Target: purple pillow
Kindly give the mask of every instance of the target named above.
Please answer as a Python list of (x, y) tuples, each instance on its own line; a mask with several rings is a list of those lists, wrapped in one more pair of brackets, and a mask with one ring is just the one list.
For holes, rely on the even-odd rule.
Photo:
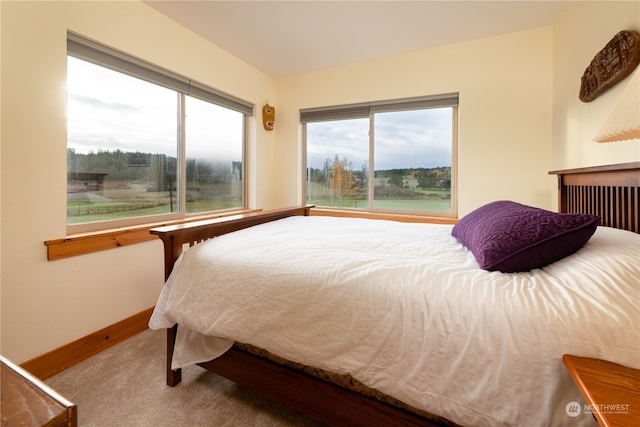
[(579, 250), (595, 232), (599, 222), (599, 217), (594, 215), (557, 213), (508, 201), (496, 201), (483, 206), (465, 216), (453, 227), (452, 235), (471, 251), (481, 268), (490, 271), (513, 272), (527, 271), (535, 268), (539, 268), (561, 259)]

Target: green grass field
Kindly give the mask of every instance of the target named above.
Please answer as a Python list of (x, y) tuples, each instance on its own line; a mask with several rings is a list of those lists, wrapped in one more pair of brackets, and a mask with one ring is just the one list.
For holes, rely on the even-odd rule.
[[(67, 224), (80, 224), (89, 222), (114, 220), (135, 217), (148, 216), (171, 213), (170, 200), (173, 200), (175, 212), (176, 193), (162, 192), (150, 192), (144, 185), (119, 182), (105, 184), (103, 191), (69, 193), (67, 207)], [(395, 188), (387, 185), (384, 192), (377, 193), (383, 195), (373, 201), (373, 209), (408, 211), (445, 212), (451, 210), (450, 190), (429, 190), (413, 187), (399, 194), (387, 191)], [(242, 207), (242, 182), (238, 181), (233, 183), (201, 184), (187, 192), (187, 213), (194, 213), (237, 208)], [(309, 186), (311, 196), (306, 202), (322, 207), (328, 207), (365, 210), (369, 208), (367, 198), (361, 197), (330, 198), (328, 189), (316, 183)]]
[[(451, 203), (449, 199), (429, 199), (399, 200), (385, 199), (383, 200), (375, 200), (373, 207), (380, 209), (414, 210), (418, 210), (442, 212), (447, 211), (451, 209)], [(313, 199), (309, 198), (306, 202), (321, 207), (329, 207), (351, 209), (368, 209), (368, 202), (364, 199), (352, 199), (332, 200), (328, 198), (320, 199), (322, 198)]]
[[(101, 191), (77, 192), (68, 194), (67, 209), (67, 223), (71, 225), (99, 221), (105, 221), (136, 217), (157, 215), (170, 213), (176, 211), (177, 193), (147, 191), (148, 186), (141, 183), (115, 182), (107, 182)], [(186, 208), (188, 213), (195, 213), (236, 208), (242, 207), (242, 181), (236, 181), (229, 183), (209, 183), (197, 185), (197, 190), (187, 190)], [(171, 199), (174, 206), (172, 211), (170, 204)]]
[[(451, 209), (451, 190), (425, 189), (419, 188), (411, 185), (409, 190), (405, 189), (403, 191), (404, 196), (401, 195), (396, 197), (390, 196), (374, 199), (373, 204), (373, 208), (378, 209), (394, 209), (404, 211), (418, 211), (445, 212)], [(357, 197), (331, 198), (327, 188), (318, 183), (308, 183), (308, 192), (310, 195), (306, 202), (318, 206), (351, 209), (368, 209), (368, 200), (364, 197)], [(386, 185), (387, 178), (380, 179), (376, 178), (376, 184), (382, 186)], [(394, 188), (387, 185), (386, 189)]]
[[(85, 205), (73, 207), (68, 207), (68, 212), (73, 211), (74, 215), (67, 215), (67, 224), (80, 224), (89, 222), (113, 220), (126, 218), (164, 214), (169, 212), (169, 205), (163, 205), (152, 207), (132, 209), (127, 205), (127, 209), (117, 209), (127, 204), (114, 202), (115, 203), (109, 203), (93, 204), (90, 206)], [(87, 212), (89, 213), (83, 214), (80, 212)]]

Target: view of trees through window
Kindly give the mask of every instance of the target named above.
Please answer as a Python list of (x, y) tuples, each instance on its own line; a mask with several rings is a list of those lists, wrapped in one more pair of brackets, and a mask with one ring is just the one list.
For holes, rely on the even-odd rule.
[(78, 224), (164, 214), (188, 214), (243, 207), (243, 179), (244, 114), (98, 65), (68, 56), (67, 153), (67, 224)]
[(68, 175), (67, 188), (67, 216), (69, 224), (175, 212), (178, 208), (176, 186), (176, 158), (160, 154), (120, 151), (122, 150), (79, 153), (73, 148), (67, 148)]
[[(452, 208), (452, 192), (453, 108), (434, 108), (428, 109), (375, 113), (369, 118), (312, 122), (306, 123), (307, 169), (307, 202), (320, 206), (342, 208), (449, 213)], [(369, 137), (371, 122), (373, 131), (371, 141)]]

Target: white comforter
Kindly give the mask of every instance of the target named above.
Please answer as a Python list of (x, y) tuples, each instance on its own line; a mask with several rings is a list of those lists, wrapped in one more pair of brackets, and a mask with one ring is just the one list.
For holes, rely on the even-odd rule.
[(472, 255), (451, 236), (451, 226), (323, 217), (293, 217), (218, 237), (185, 252), (162, 291), (149, 325), (155, 329), (180, 324), (173, 368), (209, 360), (222, 354), (236, 341), (255, 345), (287, 359), (338, 373), (347, 373), (367, 385), (413, 406), (468, 426), (503, 426), (596, 425), (588, 411), (571, 418), (564, 408), (573, 401), (585, 404), (560, 360), (564, 353), (601, 358), (640, 369), (640, 235), (601, 226), (581, 251), (542, 269), (510, 274), (480, 270)]

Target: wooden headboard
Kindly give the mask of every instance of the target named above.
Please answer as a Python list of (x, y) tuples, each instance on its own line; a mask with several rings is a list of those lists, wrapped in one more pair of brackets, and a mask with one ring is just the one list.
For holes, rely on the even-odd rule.
[(601, 220), (600, 225), (623, 229), (640, 233), (640, 161), (620, 164), (573, 169), (552, 171), (548, 173), (558, 175), (559, 211), (569, 213), (587, 213), (600, 216)]

